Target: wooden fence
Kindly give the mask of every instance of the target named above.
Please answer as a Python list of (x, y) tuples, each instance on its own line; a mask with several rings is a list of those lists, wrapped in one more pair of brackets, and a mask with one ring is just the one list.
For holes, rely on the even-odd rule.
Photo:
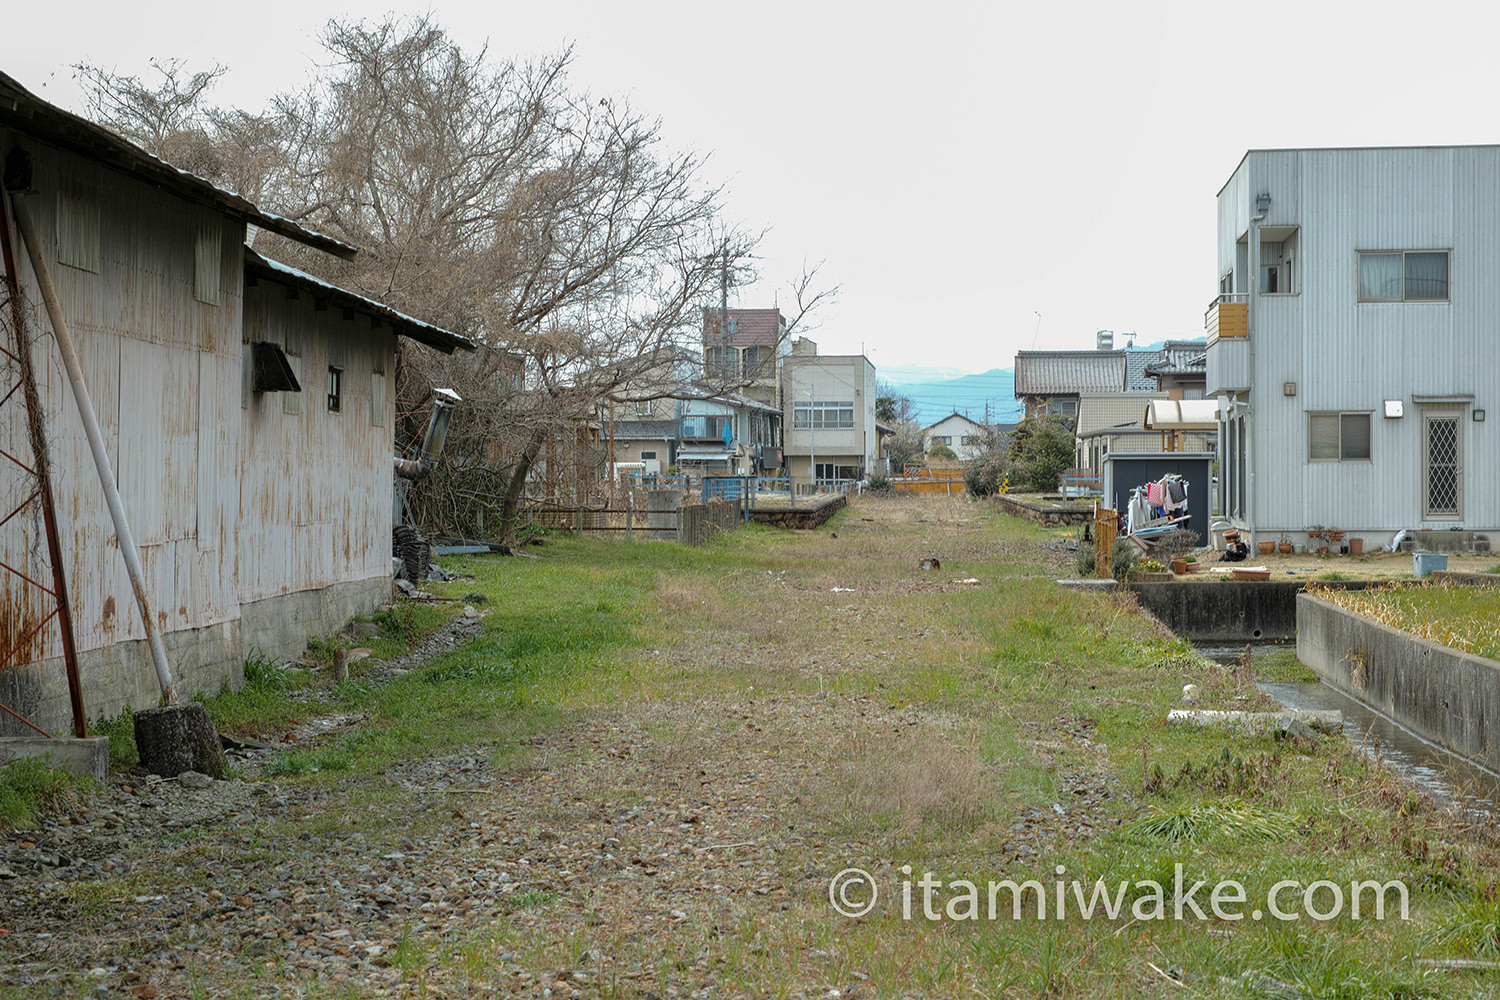
[(556, 502), (531, 504), (527, 510), (527, 521), (557, 530), (565, 530), (581, 535), (618, 538), (625, 541), (654, 540), (676, 541), (696, 547), (717, 533), (736, 529), (745, 521), (743, 504), (738, 501), (712, 500), (706, 503), (683, 504), (679, 493), (674, 504), (658, 493), (654, 498), (643, 490), (628, 492), (614, 499), (612, 503), (569, 505)]

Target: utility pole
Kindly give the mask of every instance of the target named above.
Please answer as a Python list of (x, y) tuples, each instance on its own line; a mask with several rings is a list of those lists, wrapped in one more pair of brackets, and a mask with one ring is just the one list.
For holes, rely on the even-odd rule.
[(726, 236), (721, 245), (721, 342), (721, 372), (727, 371), (726, 367), (730, 342), (727, 298), (728, 280), (728, 245)]

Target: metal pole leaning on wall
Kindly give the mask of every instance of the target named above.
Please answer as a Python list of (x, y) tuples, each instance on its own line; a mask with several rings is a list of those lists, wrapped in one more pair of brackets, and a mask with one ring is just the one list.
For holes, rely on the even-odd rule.
[(26, 200), (12, 195), (10, 200), (14, 217), (31, 263), (52, 325), (64, 366), (81, 418), (143, 623), (165, 704), (174, 704), (178, 701), (158, 629), (153, 619), (138, 551), (125, 512), (78, 357), (44, 260)]

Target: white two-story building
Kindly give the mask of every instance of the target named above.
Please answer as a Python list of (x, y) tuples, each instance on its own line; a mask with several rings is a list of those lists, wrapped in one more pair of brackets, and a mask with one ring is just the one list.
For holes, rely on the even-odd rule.
[(1497, 435), (1486, 418), (1500, 392), (1500, 146), (1464, 147), (1256, 150), (1247, 153), (1218, 195), (1218, 295), (1207, 313), (1207, 393), (1219, 400), (1221, 510), (1260, 541), (1320, 525), (1341, 527), (1370, 546), (1387, 542), (1401, 529), (1455, 529), (1479, 533), (1500, 527), (1500, 480), (1496, 472)]

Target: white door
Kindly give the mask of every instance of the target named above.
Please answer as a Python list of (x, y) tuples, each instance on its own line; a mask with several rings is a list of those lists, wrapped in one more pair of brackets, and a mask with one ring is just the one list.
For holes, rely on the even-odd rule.
[(1454, 412), (1428, 412), (1423, 414), (1423, 519), (1459, 520), (1463, 517), (1462, 414)]

